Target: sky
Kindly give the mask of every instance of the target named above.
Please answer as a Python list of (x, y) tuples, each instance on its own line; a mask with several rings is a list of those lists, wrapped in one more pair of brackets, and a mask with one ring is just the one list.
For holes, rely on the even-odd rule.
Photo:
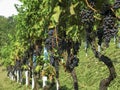
[(0, 0), (0, 15), (3, 16), (8, 17), (13, 15), (17, 15), (18, 13), (14, 6), (14, 4), (19, 4), (21, 3), (17, 0)]

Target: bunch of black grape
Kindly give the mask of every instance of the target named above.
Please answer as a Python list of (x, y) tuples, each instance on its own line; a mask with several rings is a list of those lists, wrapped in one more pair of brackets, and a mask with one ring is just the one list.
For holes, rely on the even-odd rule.
[[(93, 22), (94, 22), (94, 16), (93, 18), (94, 12), (94, 11), (90, 9), (82, 9), (81, 13), (80, 11), (81, 22), (85, 24), (87, 24)], [(95, 0), (88, 0), (89, 3), (94, 9), (95, 5)]]
[(51, 53), (49, 53), (50, 57), (50, 63), (54, 68), (55, 66), (55, 68), (58, 72), (58, 65), (59, 67), (58, 63), (59, 59), (57, 58), (59, 58), (56, 54), (58, 53), (58, 49), (56, 48), (58, 48), (56, 39), (54, 35), (54, 29), (50, 29), (52, 30), (49, 30), (48, 35), (48, 37), (45, 41), (45, 45), (46, 49)]
[(71, 52), (75, 55), (77, 55), (77, 53), (79, 49), (81, 43), (78, 41), (73, 41), (72, 39), (68, 39), (66, 43), (67, 45), (66, 44), (66, 49), (69, 56), (71, 53)]
[(88, 44), (92, 42), (91, 34), (93, 30), (93, 22), (95, 21), (94, 16), (94, 12), (90, 9), (83, 9), (81, 12), (81, 16), (80, 14), (81, 18), (81, 22), (84, 24), (84, 28), (86, 33), (86, 42), (88, 42)]
[(102, 25), (103, 29), (103, 38), (105, 41), (107, 48), (109, 45), (110, 39), (117, 34), (118, 31), (115, 25), (115, 17), (113, 17), (113, 16), (109, 14), (110, 15), (106, 15), (103, 19), (103, 27)]
[(71, 72), (74, 68), (78, 66), (79, 60), (76, 55), (70, 55), (68, 58), (67, 62), (66, 63), (66, 69)]
[(46, 50), (51, 50), (55, 47), (57, 46), (56, 43), (56, 39), (55, 38), (51, 36), (52, 37), (47, 38), (45, 42), (45, 47), (48, 49)]
[(58, 53), (61, 54), (65, 51), (67, 50), (67, 43), (65, 39), (66, 38), (59, 40), (58, 47), (59, 45), (58, 49)]
[(115, 9), (119, 9), (120, 7), (120, 0), (116, 0), (113, 7)]
[(76, 55), (77, 55), (78, 49), (79, 51), (80, 43), (77, 41), (73, 43), (73, 54)]
[(45, 41), (45, 48), (46, 46), (47, 50), (51, 50), (56, 47), (57, 47), (56, 38), (52, 35), (54, 34), (54, 30), (50, 30), (48, 33), (48, 37)]
[(72, 39), (68, 39), (67, 42), (67, 51), (68, 55), (66, 65), (66, 70), (70, 72), (76, 67), (77, 67), (79, 62), (79, 58), (77, 57), (77, 53), (79, 49), (80, 45), (80, 42), (78, 41), (73, 41)]
[(59, 58), (52, 54), (50, 56), (50, 64), (55, 67), (56, 67), (56, 64), (59, 60)]
[(91, 10), (87, 9), (83, 9), (80, 14), (81, 20), (81, 22), (86, 24), (89, 23), (94, 22), (94, 17), (93, 19), (94, 12)]

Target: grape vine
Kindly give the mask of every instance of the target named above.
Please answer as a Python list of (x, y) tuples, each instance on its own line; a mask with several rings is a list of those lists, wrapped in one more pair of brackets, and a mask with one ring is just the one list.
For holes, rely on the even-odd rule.
[[(10, 44), (6, 45), (10, 48), (11, 48), (9, 53), (6, 59), (11, 58), (11, 63), (9, 71), (8, 69), (8, 74), (13, 73), (15, 68), (16, 69), (20, 71), (27, 70), (31, 73), (30, 78), (34, 78), (37, 82), (36, 78), (37, 74), (42, 73), (42, 76), (47, 75), (50, 79), (52, 76), (52, 81), (57, 81), (57, 89), (59, 90), (60, 89), (59, 84), (59, 67), (63, 59), (63, 61), (62, 65), (64, 66), (66, 72), (67, 70), (71, 75), (73, 79), (74, 90), (78, 90), (79, 89), (77, 77), (77, 73), (76, 73), (74, 68), (78, 66), (80, 61), (78, 56), (80, 47), (83, 41), (86, 40), (85, 42), (90, 45), (93, 52), (96, 58), (98, 58), (100, 62), (101, 61), (108, 67), (110, 74), (108, 78), (102, 80), (100, 84), (100, 90), (106, 90), (111, 81), (116, 77), (116, 74), (114, 66), (111, 60), (111, 59), (104, 55), (100, 52), (98, 52), (97, 47), (98, 45), (102, 47), (102, 44), (105, 43), (106, 47), (109, 47), (109, 44), (112, 38), (117, 35), (118, 29), (117, 21), (120, 19), (119, 16), (120, 1), (118, 0), (112, 1), (114, 0), (69, 0), (71, 1), (65, 0), (36, 0), (32, 1), (28, 0), (20, 0), (23, 4), (19, 6), (20, 5), (15, 5), (19, 13), (18, 14), (15, 18), (17, 21), (17, 28), (16, 35), (15, 36), (11, 35), (13, 40)], [(48, 55), (48, 61), (44, 61), (42, 53), (44, 52), (44, 47), (47, 51)], [(44, 70), (46, 66), (47, 68), (48, 69)], [(46, 75), (45, 72), (49, 72)], [(52, 28), (50, 27), (52, 24)], [(36, 68), (38, 69), (36, 72)], [(22, 66), (23, 64), (24, 68)], [(15, 62), (13, 61), (16, 60)]]

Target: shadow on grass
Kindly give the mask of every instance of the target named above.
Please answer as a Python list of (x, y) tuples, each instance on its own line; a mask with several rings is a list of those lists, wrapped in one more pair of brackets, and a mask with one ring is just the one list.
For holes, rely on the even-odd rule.
[(61, 85), (60, 90), (72, 90), (70, 89), (67, 87), (66, 86), (66, 85), (63, 86), (62, 87)]
[[(47, 87), (46, 85), (45, 88), (41, 90), (56, 90), (56, 83), (50, 83), (49, 81), (45, 83), (47, 83)], [(60, 90), (70, 90), (72, 89), (68, 88), (65, 84), (64, 86), (60, 86)], [(38, 81), (39, 87), (40, 88), (42, 88), (42, 80), (40, 80)]]

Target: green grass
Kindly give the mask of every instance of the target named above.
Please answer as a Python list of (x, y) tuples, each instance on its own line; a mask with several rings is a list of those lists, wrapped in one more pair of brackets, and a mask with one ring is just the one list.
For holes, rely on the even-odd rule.
[(5, 69), (5, 67), (1, 66), (0, 67), (0, 90), (30, 90), (30, 88), (29, 88), (24, 85), (19, 84), (14, 81), (10, 80), (11, 79), (7, 77), (7, 73)]
[[(79, 86), (79, 90), (99, 90), (99, 84), (101, 80), (107, 77), (108, 77), (109, 73), (108, 69), (107, 68), (104, 64), (104, 63), (99, 61), (99, 60), (95, 58), (91, 50), (88, 50), (88, 55), (86, 58), (84, 49), (81, 48), (81, 50), (79, 54), (80, 60), (79, 65), (76, 69), (76, 71), (78, 79)], [(116, 70), (117, 74), (117, 76), (115, 80), (113, 81), (112, 82), (109, 86), (108, 90), (120, 90), (120, 49), (116, 48), (117, 47), (113, 44), (111, 44), (110, 47), (103, 51), (101, 52), (112, 59), (110, 60), (112, 60)], [(60, 78), (61, 80), (61, 84), (62, 86), (66, 86), (68, 89), (65, 90), (73, 90), (73, 88), (72, 79), (68, 73), (63, 72), (63, 70), (62, 68)]]
[[(79, 55), (80, 60), (79, 65), (80, 66), (76, 67), (76, 71), (79, 85), (79, 90), (99, 90), (99, 84), (102, 79), (106, 78), (109, 74), (107, 67), (103, 64), (105, 63), (100, 62), (99, 60), (95, 58), (90, 48), (88, 51), (88, 55), (86, 58), (85, 53), (85, 52), (83, 48), (83, 45), (80, 50)], [(101, 52), (104, 54), (108, 56), (112, 59), (114, 65), (117, 73), (117, 76), (115, 80), (111, 82), (111, 84), (109, 86), (108, 90), (120, 90), (120, 49), (116, 48), (117, 47), (113, 44), (111, 44), (109, 48)], [(6, 76), (6, 71), (2, 71), (3, 67), (0, 67), (0, 90), (31, 90), (30, 86), (29, 89), (28, 87), (27, 89), (25, 85), (24, 85), (16, 84), (18, 83), (12, 81), (8, 78)], [(60, 85), (62, 89), (63, 90), (73, 90), (73, 82), (72, 78), (68, 72), (65, 72), (63, 67), (60, 67)], [(42, 90), (41, 88), (40, 90)], [(52, 90), (54, 90), (53, 88)]]

